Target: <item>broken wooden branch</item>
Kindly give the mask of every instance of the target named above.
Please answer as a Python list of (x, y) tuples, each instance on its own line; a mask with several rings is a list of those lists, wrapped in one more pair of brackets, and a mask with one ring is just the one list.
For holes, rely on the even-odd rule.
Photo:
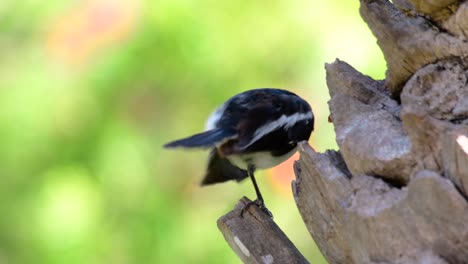
[(244, 213), (241, 218), (240, 212), (250, 200), (245, 197), (239, 201), (234, 210), (223, 216), (218, 221), (218, 226), (228, 243), (231, 247), (244, 263), (257, 263), (261, 264), (282, 263), (309, 263), (281, 230), (274, 222), (273, 219), (268, 216), (256, 206), (250, 206)]

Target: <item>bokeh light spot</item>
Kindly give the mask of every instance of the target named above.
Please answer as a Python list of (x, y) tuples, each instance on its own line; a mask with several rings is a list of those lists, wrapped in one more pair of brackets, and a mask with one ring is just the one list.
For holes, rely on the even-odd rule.
[(100, 200), (94, 185), (90, 180), (86, 170), (78, 167), (63, 167), (53, 169), (47, 172), (45, 177), (46, 181), (40, 194), (37, 206), (37, 225), (39, 238), (49, 247), (54, 248), (61, 248), (75, 245), (84, 242), (92, 231), (98, 220), (100, 212)]

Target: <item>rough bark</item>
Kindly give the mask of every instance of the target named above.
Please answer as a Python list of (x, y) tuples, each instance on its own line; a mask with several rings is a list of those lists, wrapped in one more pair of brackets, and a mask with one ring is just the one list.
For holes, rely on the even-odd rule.
[(296, 264), (308, 263), (307, 261), (287, 237), (273, 221), (273, 220), (256, 206), (250, 206), (241, 218), (241, 211), (250, 200), (244, 197), (240, 200), (235, 209), (218, 220), (218, 226), (228, 243), (244, 263), (260, 264), (283, 263), (298, 263)]
[[(386, 82), (387, 87), (394, 97), (397, 98), (407, 80), (419, 69), (425, 65), (433, 63), (437, 61), (456, 57), (465, 59), (468, 54), (468, 45), (466, 40), (463, 36), (450, 34), (450, 32), (457, 32), (456, 27), (450, 28), (442, 28), (437, 26), (431, 19), (427, 19), (417, 13), (416, 15), (409, 15), (396, 8), (387, 0), (361, 0), (361, 15), (377, 38), (377, 42), (381, 48), (388, 66)], [(414, 1), (420, 3), (418, 7), (427, 6), (420, 4), (424, 2), (428, 4), (433, 1), (428, 0)], [(461, 17), (466, 20), (466, 11), (462, 11)], [(464, 20), (461, 18), (452, 18), (458, 21)]]
[(360, 13), (374, 34), (387, 62), (386, 80), (377, 81), (356, 71), (353, 67), (339, 60), (325, 66), (330, 97), (329, 105), (339, 150), (317, 153), (306, 143), (300, 145), (301, 158), (295, 165), (296, 178), (292, 186), (297, 205), (307, 228), (329, 263), (468, 263), (468, 16), (468, 1), (396, 0), (392, 3), (386, 0), (361, 0)]
[(450, 181), (435, 172), (427, 170), (418, 171), (407, 185), (401, 188), (395, 187), (378, 178), (366, 174), (350, 176), (339, 152), (329, 151), (323, 154), (317, 153), (307, 145), (302, 145), (300, 159), (296, 166), (297, 179), (293, 184), (294, 193), (299, 210), (311, 234), (324, 255), (330, 263), (465, 263), (468, 258), (468, 204), (464, 198)]
[(386, 81), (376, 81), (359, 73), (349, 65), (338, 60), (326, 66), (328, 86), (331, 98), (329, 105), (340, 151), (320, 154), (304, 144), (301, 149), (301, 158), (296, 167), (297, 180), (292, 184), (297, 204), (311, 234), (330, 263), (468, 263), (468, 192), (468, 76), (466, 26), (459, 26), (466, 21), (466, 4), (455, 1), (396, 1), (397, 6), (405, 8), (404, 12), (385, 0), (361, 1), (361, 14), (377, 38), (386, 58), (388, 67)]

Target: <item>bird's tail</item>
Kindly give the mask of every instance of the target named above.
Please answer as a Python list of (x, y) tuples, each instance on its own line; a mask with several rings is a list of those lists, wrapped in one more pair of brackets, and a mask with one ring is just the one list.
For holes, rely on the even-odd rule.
[(241, 169), (233, 165), (225, 158), (221, 157), (216, 149), (213, 149), (210, 154), (207, 169), (206, 175), (201, 183), (202, 186), (214, 184), (232, 180), (240, 181), (248, 177), (247, 171)]
[(215, 146), (216, 144), (226, 140), (227, 139), (235, 136), (236, 134), (235, 132), (227, 131), (222, 129), (216, 128), (218, 129), (213, 129), (181, 139), (170, 142), (164, 145), (165, 148), (175, 148), (179, 147), (186, 148), (210, 148)]

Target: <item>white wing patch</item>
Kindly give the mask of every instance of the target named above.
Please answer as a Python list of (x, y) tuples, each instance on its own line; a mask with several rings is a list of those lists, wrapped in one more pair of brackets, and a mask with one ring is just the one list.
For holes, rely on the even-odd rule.
[(278, 119), (274, 121), (268, 123), (262, 126), (255, 131), (252, 139), (249, 143), (244, 146), (243, 147), (243, 148), (247, 148), (265, 135), (275, 130), (276, 129), (284, 126), (285, 130), (290, 128), (294, 126), (297, 122), (308, 119), (313, 119), (313, 115), (312, 111), (307, 113), (296, 113), (292, 115), (289, 116), (283, 115)]
[(214, 111), (209, 117), (205, 125), (205, 131), (207, 131), (216, 128), (216, 124), (220, 119), (224, 113), (226, 106), (227, 105), (223, 104)]

